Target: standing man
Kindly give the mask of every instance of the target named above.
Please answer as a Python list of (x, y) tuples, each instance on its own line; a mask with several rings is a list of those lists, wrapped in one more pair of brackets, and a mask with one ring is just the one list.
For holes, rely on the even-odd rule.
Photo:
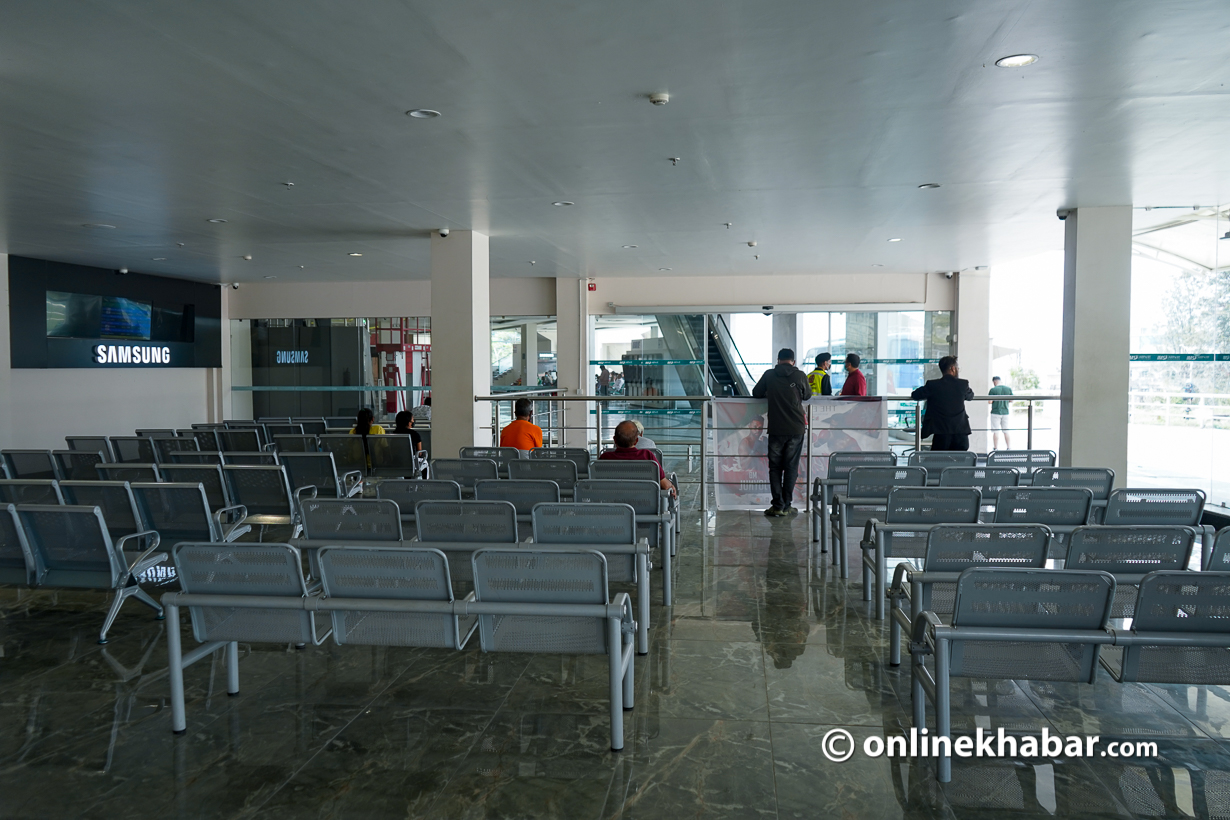
[(799, 512), (791, 503), (797, 477), (799, 460), (802, 451), (805, 431), (805, 422), (802, 402), (810, 398), (812, 393), (807, 377), (795, 367), (794, 351), (785, 347), (778, 352), (776, 366), (763, 374), (753, 390), (752, 397), (768, 399), (768, 461), (772, 506), (764, 511), (766, 516), (783, 516)]
[(842, 396), (867, 396), (867, 385), (865, 377), (859, 369), (861, 360), (858, 354), (851, 353), (846, 356), (844, 368), (847, 375), (840, 394)]
[(956, 357), (944, 356), (938, 362), (942, 377), (935, 380), (930, 380), (910, 394), (914, 400), (927, 402), (922, 425), (921, 437), (932, 436), (931, 451), (968, 451), (971, 429), (965, 407), (965, 402), (973, 399), (974, 395), (967, 380), (960, 380)]
[(832, 396), (831, 379), (829, 373), (832, 358), (830, 353), (826, 352), (817, 355), (815, 361), (816, 369), (807, 375), (813, 395)]
[[(1002, 434), (1004, 442), (1004, 449), (1011, 449), (1008, 425), (1010, 410), (1008, 401), (992, 401), (990, 416), (990, 426), (992, 433), (992, 446), (998, 450), (998, 438)], [(1009, 386), (1002, 384), (1001, 378), (997, 376), (993, 378), (993, 385), (988, 395), (1013, 395), (1013, 391)]]
[(606, 366), (602, 364), (597, 378), (598, 394), (604, 396), (610, 394), (611, 375)]

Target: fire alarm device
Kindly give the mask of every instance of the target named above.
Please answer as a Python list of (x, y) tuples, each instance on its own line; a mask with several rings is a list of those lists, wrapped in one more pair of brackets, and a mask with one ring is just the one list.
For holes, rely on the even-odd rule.
[(588, 282), (588, 291), (591, 292), (595, 292), (597, 288), (596, 283), (592, 282)]

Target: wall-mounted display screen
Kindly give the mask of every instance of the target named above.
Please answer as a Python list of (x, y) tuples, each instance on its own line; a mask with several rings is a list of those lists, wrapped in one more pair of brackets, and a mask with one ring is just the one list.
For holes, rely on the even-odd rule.
[[(47, 337), (59, 338), (150, 340), (153, 307), (150, 303), (121, 297), (54, 291), (47, 291), (46, 302)], [(179, 325), (177, 321), (174, 334), (178, 337)]]

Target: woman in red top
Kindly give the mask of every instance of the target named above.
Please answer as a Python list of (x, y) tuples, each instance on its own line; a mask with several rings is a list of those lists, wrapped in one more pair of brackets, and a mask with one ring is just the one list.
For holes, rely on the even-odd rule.
[(859, 369), (860, 361), (858, 354), (850, 353), (845, 360), (845, 370), (847, 375), (839, 396), (867, 396), (867, 384), (864, 376)]

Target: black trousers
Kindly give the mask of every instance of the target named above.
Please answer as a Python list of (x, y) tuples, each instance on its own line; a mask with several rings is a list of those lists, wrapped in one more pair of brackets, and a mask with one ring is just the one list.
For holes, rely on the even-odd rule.
[(802, 451), (804, 439), (803, 435), (793, 436), (782, 436), (769, 434), (768, 439), (768, 461), (770, 486), (773, 506), (783, 510), (790, 506), (797, 478), (799, 462)]
[(969, 436), (966, 434), (943, 434), (935, 433), (932, 438), (931, 451), (969, 451)]

